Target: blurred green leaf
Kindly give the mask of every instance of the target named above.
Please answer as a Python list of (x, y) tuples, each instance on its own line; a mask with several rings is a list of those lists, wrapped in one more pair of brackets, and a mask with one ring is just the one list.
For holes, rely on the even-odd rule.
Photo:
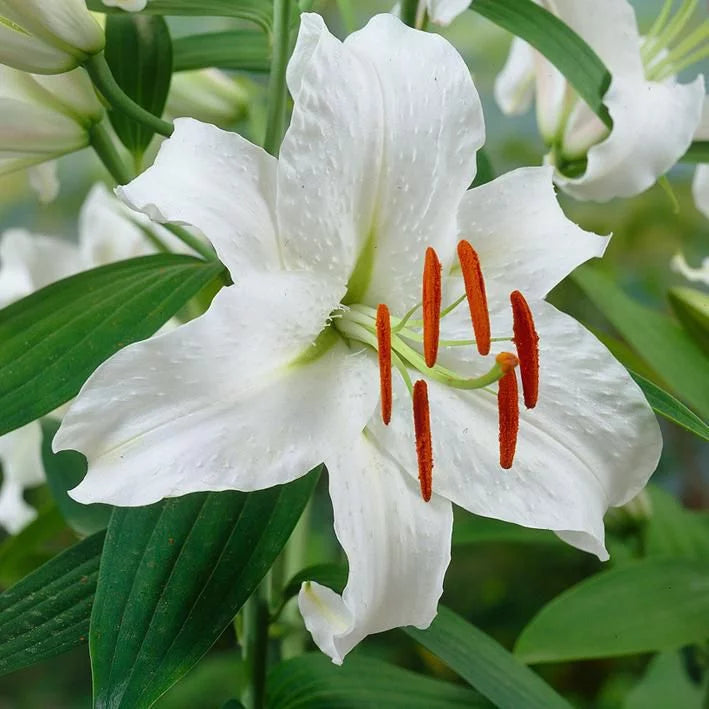
[(529, 43), (550, 61), (566, 78), (580, 96), (608, 127), (612, 126), (611, 118), (602, 100), (610, 84), (611, 76), (608, 70), (593, 49), (561, 20), (531, 0), (474, 0), (469, 8)]
[(49, 561), (0, 596), (0, 674), (4, 674), (36, 663), (64, 652), (88, 640), (89, 618), (104, 537), (104, 532), (88, 538)]
[(709, 441), (709, 426), (681, 402), (649, 380), (630, 370), (630, 374), (643, 391), (652, 409), (658, 414), (687, 430), (704, 439)]
[(690, 146), (686, 153), (680, 160), (684, 162), (695, 163), (709, 163), (709, 141), (695, 141)]
[(427, 631), (410, 627), (404, 628), (405, 632), (444, 662), (477, 690), (501, 709), (557, 709), (571, 709), (568, 702), (495, 640), (444, 606), (439, 606), (438, 614)]
[(704, 418), (709, 418), (709, 377), (705, 376), (709, 361), (702, 351), (683, 329), (669, 318), (637, 303), (624, 293), (607, 274), (593, 266), (583, 266), (574, 272), (573, 278), (591, 301), (624, 337), (640, 356), (644, 358), (673, 391), (694, 408)]
[(444, 709), (458, 707), (477, 707), (488, 706), (474, 691), (453, 684), (421, 675), (377, 660), (354, 656), (348, 656), (342, 666), (336, 666), (324, 655), (319, 653), (304, 655), (281, 663), (270, 671), (267, 683), (268, 709), (361, 709), (367, 707), (393, 709)]
[(246, 30), (232, 30), (228, 31), (186, 36), (174, 40), (174, 71), (192, 70), (213, 67), (236, 70), (258, 72), (268, 72), (270, 68), (270, 48), (267, 37), (263, 32)]
[(158, 254), (119, 262), (87, 271), (52, 284), (0, 310), (0, 435), (47, 414), (76, 395), (83, 384), (96, 367), (121, 348), (152, 335), (192, 297), (225, 269), (219, 262), (206, 262), (187, 256), (172, 254)]
[(701, 560), (709, 560), (709, 513), (685, 510), (672, 495), (654, 485), (649, 485), (646, 490), (650, 497), (652, 513), (645, 529), (645, 552), (647, 556), (663, 556), (669, 558), (683, 558)]
[(671, 288), (668, 294), (670, 302), (675, 313), (686, 330), (703, 350), (705, 354), (709, 355), (709, 294), (692, 288), (684, 287)]
[(709, 638), (709, 563), (676, 559), (647, 559), (639, 562), (597, 574), (562, 593), (541, 609), (521, 633), (515, 647), (515, 654), (526, 663), (552, 662), (617, 656), (673, 649)]
[(116, 508), (109, 524), (91, 621), (90, 642), (96, 706), (117, 709), (149, 706), (196, 663), (217, 640), (276, 559), (301, 514), (321, 471), (317, 469), (290, 484), (248, 494), (238, 492), (198, 493), (164, 501), (144, 508)]
[[(142, 13), (148, 15), (196, 16), (213, 17), (233, 17), (252, 21), (263, 27), (267, 32), (270, 28), (272, 21), (272, 3), (264, 0), (150, 0)], [(105, 6), (101, 0), (87, 0), (87, 5), (90, 10), (109, 14), (124, 12), (117, 8)]]
[(56, 453), (52, 453), (52, 440), (60, 425), (58, 421), (51, 419), (42, 419), (43, 440), (42, 445), (42, 458), (48, 486), (61, 513), (72, 528), (82, 536), (86, 536), (107, 528), (112, 509), (110, 506), (101, 504), (80, 504), (68, 496), (67, 491), (80, 483), (87, 471), (86, 459), (79, 452), (67, 450)]
[(453, 545), (506, 542), (511, 543), (553, 545), (561, 548), (565, 547), (564, 543), (551, 531), (526, 528), (521, 526), (499, 520), (478, 516), (456, 509), (452, 541)]
[[(106, 38), (105, 57), (116, 81), (123, 91), (136, 103), (158, 117), (162, 116), (169, 90), (172, 74), (172, 42), (165, 18), (158, 16), (143, 16), (132, 13), (122, 13), (107, 17), (105, 29)], [(153, 130), (116, 110), (110, 110), (109, 117), (113, 128), (124, 146), (140, 161), (154, 134)]]
[(476, 175), (471, 187), (472, 188), (483, 185), (495, 179), (496, 174), (494, 168), (487, 152), (483, 149), (479, 149), (476, 154)]

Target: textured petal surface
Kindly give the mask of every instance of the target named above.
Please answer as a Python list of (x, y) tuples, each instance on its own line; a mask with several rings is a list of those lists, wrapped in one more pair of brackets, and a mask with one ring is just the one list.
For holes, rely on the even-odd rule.
[(240, 136), (188, 118), (176, 119), (174, 135), (162, 144), (154, 165), (126, 186), (117, 190), (117, 195), (132, 207), (158, 222), (173, 222), (195, 226), (210, 240), (222, 261), (236, 279), (247, 270), (277, 269), (280, 260), (272, 210), (275, 200), (276, 160), (261, 149)]
[(278, 215), (288, 262), (297, 267), (315, 267), (349, 277), (358, 262), (359, 266), (350, 282), (350, 300), (376, 303), (384, 295), (393, 310), (401, 310), (418, 300), (425, 247), (435, 246), (445, 261), (451, 259), (454, 248), (454, 208), (475, 174), (475, 153), (485, 138), (480, 102), (465, 64), (453, 47), (439, 36), (412, 30), (390, 15), (378, 15), (342, 44), (333, 37), (317, 15), (302, 15), (299, 39), (288, 73), (289, 86), (296, 102), (292, 122), (283, 144), (279, 164)]
[(478, 253), (488, 290), (488, 298), (493, 309), (507, 303), (511, 290), (520, 289), (528, 299), (541, 299), (557, 284), (578, 266), (590, 258), (602, 255), (609, 239), (582, 230), (565, 216), (558, 203), (552, 182), (553, 171), (551, 167), (529, 167), (515, 170), (466, 193), (459, 208), (458, 225), (460, 237), (469, 240)]
[(422, 500), (417, 484), (390, 457), (363, 434), (354, 444), (340, 450), (326, 461), (329, 473), (329, 487), (334, 513), (336, 534), (349, 560), (349, 579), (342, 596), (317, 583), (304, 583), (299, 596), (299, 606), (306, 625), (316, 644), (338, 664), (367, 635), (406, 625), (426, 628), (434, 618), (442, 591), (443, 578), (450, 559), (452, 508), (450, 502), (434, 495), (428, 504)]
[[(603, 516), (608, 507), (624, 504), (642, 489), (657, 465), (661, 449), (660, 428), (642, 393), (624, 369), (592, 335), (571, 318), (544, 302), (531, 303), (540, 337), (540, 393), (537, 408), (520, 411), (520, 429), (516, 455), (511, 470), (501, 470), (498, 460), (498, 425), (496, 399), (493, 391), (462, 392), (429, 382), (434, 452), (433, 490), (474, 513), (531, 527), (552, 529), (572, 545), (605, 559)], [(372, 426), (379, 443), (397, 458), (413, 478), (416, 474), (415, 444), (404, 389), (394, 407), (394, 417), (388, 429), (373, 421)], [(493, 318), (493, 331), (500, 327)]]
[(162, 498), (201, 490), (260, 489), (300, 477), (337, 449), (346, 446), (359, 433), (376, 406), (378, 388), (374, 360), (364, 354), (352, 353), (339, 338), (320, 357), (302, 361), (342, 294), (344, 288), (321, 277), (295, 273), (252, 273), (218, 294), (206, 314), (172, 332), (126, 347), (101, 366), (87, 382), (66, 416), (53, 444), (56, 450), (70, 448), (83, 452), (89, 460), (89, 474), (72, 494), (79, 502), (102, 501), (127, 506), (148, 504)]

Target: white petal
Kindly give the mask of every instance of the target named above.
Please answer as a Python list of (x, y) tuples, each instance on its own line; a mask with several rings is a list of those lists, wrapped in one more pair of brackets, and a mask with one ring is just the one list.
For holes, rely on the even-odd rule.
[(125, 348), (101, 366), (86, 383), (62, 423), (54, 442), (55, 449), (73, 448), (87, 455), (90, 472), (71, 496), (82, 502), (101, 501), (130, 506), (147, 504), (162, 498), (201, 490), (260, 489), (298, 478), (358, 434), (377, 405), (378, 383), (374, 358), (351, 352), (339, 337), (321, 357), (295, 365), (293, 359), (306, 354), (342, 295), (343, 286), (304, 273), (250, 273), (218, 294), (206, 314), (174, 331)]
[(438, 247), (443, 259), (450, 259), (454, 245), (454, 208), (475, 174), (475, 153), (484, 140), (484, 128), (479, 99), (465, 64), (453, 47), (439, 36), (412, 30), (390, 15), (378, 15), (342, 44), (327, 31), (319, 16), (303, 14), (299, 39), (288, 73), (289, 86), (296, 102), (292, 122), (283, 144), (279, 162), (278, 216), (289, 263), (301, 267), (316, 267), (349, 277), (366, 244), (377, 257), (357, 283), (350, 282), (350, 299), (376, 302), (383, 296), (395, 312), (417, 301), (425, 247)]
[(103, 116), (103, 107), (98, 98), (92, 83), (86, 71), (82, 67), (73, 71), (51, 76), (34, 75), (32, 78), (35, 83), (51, 94), (54, 107), (58, 104), (66, 107), (67, 114), (84, 123), (100, 121)]
[(34, 166), (29, 169), (28, 173), (30, 185), (37, 195), (41, 204), (45, 205), (54, 201), (59, 194), (60, 188), (56, 161), (51, 161)]
[(3, 476), (0, 491), (0, 526), (5, 528), (10, 534), (16, 534), (36, 517), (36, 511), (24, 501), (23, 493), (26, 488), (37, 486), (44, 481), (44, 473), (41, 457), (41, 429), (38, 422), (33, 422), (0, 437), (0, 464)]
[(615, 75), (604, 100), (613, 120), (613, 128), (607, 139), (589, 149), (587, 169), (581, 177), (572, 179), (557, 173), (555, 182), (572, 197), (583, 200), (606, 201), (616, 197), (628, 197), (638, 194), (651, 186), (680, 159), (689, 147), (700, 118), (704, 93), (704, 80), (701, 76), (687, 86), (673, 82), (659, 83)]
[(154, 165), (126, 186), (117, 189), (117, 195), (134, 209), (143, 212), (156, 222), (175, 222), (193, 226), (202, 231), (212, 243), (222, 261), (237, 279), (244, 270), (278, 268), (279, 258), (272, 208), (275, 203), (275, 183), (276, 161), (264, 151), (240, 136), (188, 118), (175, 119), (173, 136), (162, 143)]
[(709, 165), (699, 165), (696, 169), (692, 184), (692, 192), (697, 209), (705, 216), (709, 219)]
[[(658, 463), (662, 443), (659, 426), (642, 393), (624, 369), (592, 335), (572, 319), (543, 301), (531, 304), (540, 336), (540, 399), (535, 409), (521, 411), (519, 437), (514, 463), (510, 470), (500, 469), (498, 449), (498, 418), (495, 392), (487, 391), (466, 393), (429, 382), (434, 452), (433, 490), (474, 513), (531, 527), (552, 529), (570, 544), (608, 559), (604, 544), (603, 515), (609, 506), (623, 505), (642, 489)], [(392, 423), (388, 428), (376, 424), (376, 435), (381, 445), (397, 458), (413, 477), (417, 472), (410, 412), (403, 402), (395, 402)]]
[(0, 63), (25, 72), (50, 73), (72, 70), (77, 63), (76, 58), (66, 52), (51, 46), (31, 35), (12, 29), (0, 21)]
[(299, 606), (306, 625), (317, 645), (337, 664), (341, 664), (345, 655), (367, 635), (406, 625), (424, 628), (429, 626), (436, 614), (445, 572), (450, 560), (452, 509), (448, 501), (434, 495), (428, 504), (422, 500), (416, 483), (390, 457), (363, 434), (351, 446), (338, 450), (327, 462), (336, 534), (349, 560), (349, 580), (341, 597), (328, 588), (316, 583), (305, 583), (300, 591)]
[(5, 232), (0, 240), (0, 305), (6, 305), (35, 291), (57, 280), (64, 278), (81, 270), (81, 261), (78, 251), (74, 245), (59, 238), (33, 234), (23, 229), (13, 229)]
[(441, 25), (448, 25), (459, 15), (463, 13), (470, 5), (471, 0), (427, 0), (428, 10), (429, 17), (433, 23)]
[(709, 97), (705, 96), (702, 108), (702, 112), (700, 120), (695, 132), (694, 140), (699, 141), (705, 141), (709, 140)]
[(486, 184), (468, 191), (461, 202), (458, 220), (460, 237), (469, 240), (479, 255), (491, 306), (494, 310), (502, 303), (508, 303), (509, 292), (516, 289), (522, 291), (528, 299), (541, 299), (577, 266), (591, 258), (602, 256), (609, 239), (582, 230), (566, 217), (558, 204), (552, 182), (553, 169), (549, 167), (530, 167), (514, 170)]
[(679, 273), (685, 278), (691, 282), (698, 282), (703, 284), (709, 286), (709, 257), (705, 257), (702, 261), (700, 267), (696, 268), (691, 267), (687, 262), (685, 257), (682, 253), (678, 253), (671, 259), (671, 266), (673, 270)]
[(524, 113), (528, 110), (534, 97), (535, 82), (535, 53), (532, 47), (522, 39), (514, 37), (510, 46), (509, 54), (504, 67), (496, 78), (494, 86), (494, 93), (497, 104), (505, 115), (515, 115)]

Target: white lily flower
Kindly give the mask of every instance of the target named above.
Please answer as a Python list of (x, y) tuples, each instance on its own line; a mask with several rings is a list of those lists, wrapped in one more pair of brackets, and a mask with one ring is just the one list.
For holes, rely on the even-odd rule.
[[(694, 178), (692, 184), (692, 192), (696, 207), (701, 213), (709, 219), (709, 164), (701, 164), (696, 168)], [(705, 96), (702, 112), (702, 116), (694, 136), (694, 141), (709, 141), (709, 98)]]
[(587, 42), (605, 63), (613, 77), (604, 99), (614, 125), (610, 131), (580, 98), (557, 69), (521, 39), (515, 37), (506, 65), (496, 81), (495, 94), (500, 108), (507, 114), (521, 113), (529, 107), (536, 87), (537, 123), (550, 151), (545, 160), (556, 167), (555, 183), (571, 196), (581, 200), (607, 201), (615, 197), (630, 197), (647, 189), (679, 160), (689, 146), (699, 120), (704, 93), (703, 75), (686, 85), (677, 82), (675, 76), (686, 64), (700, 57), (705, 48), (695, 49), (706, 33), (706, 22), (672, 50), (666, 48), (690, 18), (685, 8), (696, 5), (696, 0), (687, 0), (669, 22), (669, 3), (646, 38), (640, 38), (632, 5), (626, 0), (535, 0), (561, 19)]
[(117, 7), (130, 12), (138, 12), (144, 9), (148, 5), (148, 0), (102, 0), (103, 4), (108, 7)]
[(0, 159), (0, 175), (51, 160), (68, 153), (82, 149), (89, 144), (89, 129), (102, 119), (104, 112), (86, 72), (82, 69), (55, 76), (39, 76), (0, 66)]
[(76, 68), (90, 56), (101, 51), (105, 45), (104, 32), (88, 10), (84, 0), (0, 0), (0, 63), (10, 66), (22, 71), (44, 74), (60, 74)]
[[(177, 119), (173, 136), (163, 143), (154, 165), (119, 192), (123, 199), (155, 219), (197, 226), (211, 241), (235, 282), (217, 295), (206, 314), (165, 335), (127, 347), (99, 367), (83, 387), (54, 440), (54, 449), (77, 449), (88, 457), (88, 475), (70, 494), (79, 501), (134, 506), (201, 490), (255, 490), (291, 481), (322, 462), (327, 465), (337, 536), (349, 560), (350, 578), (342, 597), (315, 583), (304, 584), (298, 601), (316, 643), (337, 663), (366, 635), (402, 625), (428, 626), (435, 615), (450, 554), (453, 501), (473, 512), (555, 531), (568, 542), (605, 558), (603, 514), (608, 506), (623, 504), (641, 489), (657, 463), (661, 442), (657, 423), (639, 388), (602, 345), (577, 323), (541, 300), (576, 265), (604, 251), (607, 240), (579, 229), (565, 218), (554, 196), (550, 168), (525, 168), (468, 192), (485, 132), (480, 102), (465, 63), (446, 39), (408, 28), (392, 15), (379, 15), (342, 43), (331, 35), (318, 15), (305, 14), (286, 78), (296, 106), (278, 160), (237, 135), (190, 119)], [(473, 351), (469, 308), (458, 296), (481, 283), (470, 244), (461, 245), (463, 269), (442, 280), (449, 306), (442, 321), (440, 365), (426, 366), (434, 347), (440, 277), (435, 251), (449, 274), (459, 239), (475, 246), (487, 280), (493, 334), (511, 348), (510, 290), (521, 289), (530, 301), (541, 339), (538, 407), (521, 414), (516, 457), (514, 354), (486, 358)], [(532, 318), (516, 293), (517, 338), (527, 402), (533, 405), (536, 349)], [(404, 327), (401, 319), (420, 303), (424, 262), (424, 335), (413, 311)], [(494, 383), (503, 377), (500, 422)], [(477, 317), (478, 350), (487, 336)]]
[[(459, 15), (469, 8), (472, 0), (420, 0), (417, 9), (416, 27), (422, 27), (425, 17), (435, 24), (443, 26), (447, 26)], [(392, 12), (397, 16), (400, 16), (401, 4), (397, 3)]]
[(702, 261), (699, 267), (695, 268), (689, 265), (684, 254), (680, 252), (674, 255), (670, 263), (672, 270), (678, 273), (691, 282), (698, 283), (709, 286), (709, 257), (705, 257)]
[(29, 168), (28, 173), (30, 186), (37, 195), (41, 204), (48, 204), (54, 201), (59, 194), (60, 188), (57, 165), (56, 161), (48, 161), (50, 162), (41, 163)]

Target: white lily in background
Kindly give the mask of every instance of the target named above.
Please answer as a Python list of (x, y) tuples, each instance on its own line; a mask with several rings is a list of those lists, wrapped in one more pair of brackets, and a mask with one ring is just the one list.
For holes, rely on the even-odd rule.
[[(392, 15), (379, 15), (342, 43), (331, 35), (318, 15), (303, 13), (298, 41), (286, 74), (295, 109), (278, 160), (239, 136), (190, 119), (179, 119), (152, 167), (119, 192), (128, 203), (155, 219), (196, 226), (209, 238), (235, 281), (216, 296), (206, 314), (172, 332), (125, 348), (98, 368), (79, 393), (53, 442), (54, 448), (79, 450), (88, 457), (88, 475), (70, 494), (79, 501), (134, 506), (201, 490), (256, 490), (294, 480), (323, 461), (327, 466), (337, 536), (349, 560), (349, 580), (342, 596), (316, 583), (305, 583), (298, 599), (305, 622), (318, 646), (337, 663), (366, 635), (402, 625), (428, 626), (435, 615), (450, 554), (452, 501), (478, 514), (554, 530), (568, 542), (605, 558), (603, 515), (608, 506), (624, 504), (642, 488), (657, 463), (661, 442), (657, 423), (640, 390), (604, 347), (577, 323), (541, 300), (577, 264), (603, 253), (607, 240), (579, 229), (565, 218), (554, 197), (550, 168), (524, 168), (467, 193), (485, 133), (480, 101), (464, 61), (444, 38), (408, 28)], [(514, 329), (527, 404), (537, 407), (520, 413), (518, 451), (515, 356), (510, 296), (516, 313)], [(486, 278), (494, 339), (485, 328), (485, 308), (474, 248)], [(472, 329), (464, 293), (469, 292), (478, 345), (471, 345)], [(423, 271), (423, 330), (419, 315)], [(439, 323), (440, 362), (434, 363)], [(452, 270), (458, 250), (462, 266)]]
[[(709, 164), (699, 164), (696, 169), (692, 185), (692, 192), (696, 207), (703, 215), (709, 219)], [(709, 141), (709, 99), (705, 95), (701, 119), (694, 136), (694, 141)]]
[(148, 5), (148, 0), (102, 0), (103, 4), (108, 7), (116, 7), (131, 12), (137, 12), (143, 10)]
[(706, 54), (707, 19), (673, 49), (667, 48), (684, 28), (697, 4), (697, 0), (685, 0), (675, 15), (670, 19), (671, 0), (667, 2), (656, 23), (645, 38), (640, 37), (632, 5), (626, 0), (536, 0), (540, 4), (560, 18), (585, 40), (604, 62), (612, 74), (612, 82), (603, 100), (614, 123), (610, 131), (578, 96), (555, 67), (521, 39), (514, 38), (506, 66), (496, 80), (495, 95), (500, 108), (507, 114), (521, 113), (528, 109), (536, 90), (537, 123), (550, 151), (545, 160), (557, 167), (555, 183), (571, 196), (581, 200), (607, 201), (615, 197), (630, 197), (647, 189), (686, 153), (699, 120), (704, 93), (704, 80), (701, 75), (688, 85), (677, 83), (675, 74)]
[(0, 66), (0, 175), (48, 161), (83, 148), (89, 144), (89, 132), (92, 126), (102, 120), (104, 112), (86, 72), (82, 69), (55, 76), (39, 76)]
[[(21, 229), (7, 230), (0, 240), (0, 308), (5, 306), (55, 281), (81, 271), (116, 261), (154, 253), (156, 249), (153, 239), (161, 241), (174, 251), (184, 251), (185, 247), (179, 240), (159, 225), (152, 224), (148, 218), (129, 209), (112, 195), (102, 183), (93, 187), (79, 213), (79, 245), (55, 237), (33, 234)], [(36, 511), (24, 501), (23, 493), (25, 489), (41, 484), (45, 478), (40, 454), (41, 430), (39, 421), (35, 421), (0, 437), (0, 462), (3, 474), (0, 490), (0, 525), (13, 535), (18, 532), (36, 517)]]
[(45, 205), (50, 203), (55, 200), (59, 193), (60, 189), (60, 183), (58, 175), (58, 170), (56, 161), (51, 161), (38, 164), (29, 168), (28, 175), (30, 185), (36, 194), (40, 203)]
[(686, 279), (694, 283), (700, 283), (709, 287), (709, 257), (703, 258), (699, 267), (695, 268), (688, 263), (683, 253), (678, 253), (673, 256), (670, 263), (672, 270), (679, 273)]
[(103, 30), (87, 9), (85, 0), (0, 0), (0, 63), (24, 71), (43, 74), (58, 74), (72, 70), (85, 61), (88, 57), (101, 51), (106, 44)]
[[(455, 18), (470, 7), (471, 0), (420, 0), (417, 8), (416, 27), (422, 27), (426, 17), (435, 24), (443, 26), (449, 25)], [(393, 11), (399, 17), (401, 5), (398, 2)]]

